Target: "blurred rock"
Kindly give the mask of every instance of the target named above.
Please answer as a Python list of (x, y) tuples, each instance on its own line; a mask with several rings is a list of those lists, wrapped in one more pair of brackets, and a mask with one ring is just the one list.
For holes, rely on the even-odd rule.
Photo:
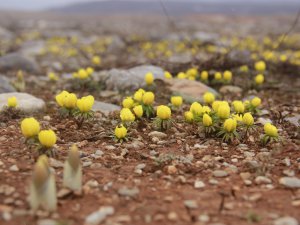
[(174, 95), (179, 95), (183, 97), (186, 102), (191, 103), (195, 101), (198, 101), (203, 102), (202, 95), (206, 92), (208, 91), (214, 94), (214, 95), (218, 95), (218, 92), (217, 92), (213, 89), (200, 82), (191, 80), (175, 79), (164, 80), (169, 86), (170, 90), (172, 91)]
[(12, 86), (7, 78), (1, 75), (0, 76), (0, 93), (3, 93), (12, 92), (16, 91), (14, 87)]
[(108, 71), (103, 71), (100, 73), (95, 73), (95, 75), (96, 79), (105, 84), (107, 89), (109, 90), (130, 91), (128, 90), (134, 91), (141, 87), (145, 84), (144, 77), (146, 73), (151, 72), (152, 72), (156, 80), (157, 79), (164, 79), (164, 71), (162, 68), (150, 65), (142, 65), (144, 66), (140, 66), (132, 68), (128, 70), (112, 69)]
[(224, 85), (226, 86), (222, 86), (219, 91), (221, 92), (219, 93), (225, 94), (230, 93), (235, 94), (239, 94), (243, 91), (242, 90), (240, 87), (231, 85)]
[(96, 100), (93, 106), (93, 110), (95, 111), (99, 111), (105, 114), (106, 115), (107, 115), (112, 112), (120, 110), (121, 108), (120, 106), (108, 103), (97, 101)]
[(12, 92), (10, 93), (4, 93), (0, 94), (0, 111), (7, 103), (7, 99), (14, 96), (17, 98), (17, 102), (18, 102), (17, 108), (26, 113), (30, 113), (43, 111), (45, 107), (45, 102), (41, 99), (35, 97), (31, 95), (26, 93)]
[(39, 73), (40, 69), (37, 63), (34, 59), (27, 56), (23, 55), (19, 53), (10, 53), (6, 55), (1, 57), (0, 58), (0, 71), (15, 70), (21, 70), (26, 71), (32, 73)]
[(40, 41), (28, 41), (22, 44), (21, 49), (17, 52), (19, 52), (24, 55), (29, 56), (33, 56), (37, 55), (43, 50), (45, 46), (45, 42), (42, 40), (38, 40)]
[(242, 50), (244, 51), (237, 50), (233, 50), (229, 52), (228, 55), (227, 59), (232, 63), (239, 64), (250, 64), (252, 60), (251, 59), (251, 53), (250, 51)]
[(281, 179), (280, 177), (279, 183), (285, 186), (285, 187), (292, 188), (300, 188), (300, 179), (296, 177), (282, 177)]

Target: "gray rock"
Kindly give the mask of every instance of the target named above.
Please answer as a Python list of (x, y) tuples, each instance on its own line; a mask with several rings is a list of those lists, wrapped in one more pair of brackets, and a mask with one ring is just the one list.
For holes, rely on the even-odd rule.
[(174, 55), (172, 56), (167, 60), (171, 63), (176, 64), (186, 64), (191, 62), (192, 60), (192, 55), (190, 54), (182, 54), (180, 55)]
[(251, 62), (251, 52), (246, 50), (233, 50), (231, 51), (230, 51), (227, 58), (230, 62), (240, 64), (250, 64)]
[(16, 91), (14, 87), (12, 86), (7, 78), (1, 75), (0, 76), (0, 94), (3, 93), (12, 92)]
[(196, 201), (194, 200), (185, 200), (184, 203), (185, 206), (190, 209), (194, 209), (198, 208), (198, 205)]
[(257, 176), (255, 179), (255, 183), (259, 185), (262, 184), (271, 184), (272, 182), (270, 179), (264, 176)]
[(104, 221), (107, 217), (113, 215), (115, 213), (115, 209), (111, 206), (103, 206), (103, 207), (87, 216), (85, 220), (85, 225), (97, 225)]
[(221, 178), (222, 177), (227, 177), (228, 175), (228, 173), (226, 171), (222, 170), (217, 170), (213, 171), (213, 176)]
[(274, 225), (299, 225), (298, 221), (295, 218), (287, 216), (286, 217), (282, 217), (275, 220), (273, 224)]
[(17, 52), (19, 52), (23, 55), (30, 56), (35, 56), (39, 54), (43, 49), (45, 46), (45, 42), (42, 40), (37, 40), (39, 41), (33, 40), (35, 41), (28, 41), (22, 44), (21, 49)]
[(105, 114), (106, 115), (107, 115), (112, 112), (120, 110), (121, 108), (120, 106), (108, 103), (97, 101), (96, 100), (93, 106), (93, 110), (95, 111), (99, 111)]
[(112, 40), (107, 50), (110, 52), (118, 52), (122, 50), (126, 47), (126, 44), (124, 42), (119, 36), (115, 35), (111, 37), (112, 39)]
[(3, 39), (12, 39), (14, 36), (14, 34), (5, 28), (4, 27), (0, 27), (0, 38)]
[(285, 186), (285, 187), (292, 188), (300, 188), (300, 179), (296, 177), (283, 177), (279, 179), (279, 183)]
[(132, 68), (128, 70), (113, 69), (108, 71), (103, 71), (100, 73), (95, 73), (95, 77), (97, 81), (103, 82), (108, 90), (123, 91), (130, 91), (128, 90), (134, 91), (141, 87), (145, 85), (145, 83), (144, 78), (146, 73), (151, 72), (153, 73), (155, 79), (164, 79), (164, 71), (162, 68), (150, 65), (142, 65), (144, 66), (140, 66)]
[(285, 120), (298, 127), (299, 125), (300, 127), (300, 114), (296, 115), (292, 117), (289, 117), (285, 118)]
[(204, 182), (200, 180), (196, 180), (194, 184), (194, 188), (199, 189), (205, 187), (205, 183)]
[(156, 137), (160, 139), (166, 138), (167, 136), (168, 135), (162, 132), (157, 131), (153, 131), (149, 133), (148, 136), (151, 137)]
[(57, 225), (58, 222), (54, 220), (50, 219), (41, 219), (43, 220), (39, 220), (37, 223), (37, 225)]
[(198, 81), (188, 80), (184, 79), (167, 79), (169, 80), (165, 80), (165, 82), (173, 93), (173, 95), (178, 95), (182, 96), (185, 102), (190, 103), (194, 102), (195, 101), (203, 102), (203, 98), (202, 97), (205, 92), (211, 92), (216, 96), (219, 94), (215, 90), (202, 83)]
[(7, 103), (7, 98), (15, 96), (17, 99), (18, 104), (17, 106), (20, 110), (26, 113), (30, 113), (43, 111), (45, 107), (45, 102), (41, 99), (35, 97), (31, 95), (26, 93), (13, 92), (9, 93), (4, 93), (0, 94), (0, 112)]
[(127, 197), (134, 197), (139, 194), (139, 189), (137, 188), (136, 187), (131, 189), (126, 187), (122, 187), (124, 188), (120, 188), (118, 191), (119, 195)]
[(23, 70), (32, 73), (39, 73), (40, 69), (37, 63), (34, 59), (27, 56), (23, 55), (19, 53), (10, 53), (1, 57), (0, 58), (0, 71), (15, 70)]
[(241, 88), (237, 86), (229, 85), (224, 85), (226, 86), (222, 86), (219, 91), (221, 92), (219, 93), (225, 94), (230, 93), (234, 94), (238, 94), (242, 93), (242, 88)]

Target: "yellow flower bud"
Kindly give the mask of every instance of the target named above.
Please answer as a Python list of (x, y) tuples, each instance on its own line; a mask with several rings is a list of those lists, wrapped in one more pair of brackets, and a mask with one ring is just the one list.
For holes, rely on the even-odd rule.
[(202, 121), (204, 126), (208, 127), (212, 125), (212, 119), (209, 115), (205, 113), (203, 116), (203, 117)]
[(206, 92), (203, 96), (204, 102), (207, 104), (212, 104), (210, 103), (214, 102), (215, 98), (214, 94), (210, 92)]
[(215, 112), (217, 112), (218, 108), (222, 102), (223, 101), (217, 101), (219, 100), (215, 101), (212, 103), (212, 107)]
[(257, 97), (255, 97), (251, 100), (251, 104), (255, 107), (257, 107), (261, 105), (261, 99)]
[(192, 68), (188, 69), (186, 73), (188, 76), (195, 77), (197, 76), (198, 72), (196, 68)]
[(115, 128), (115, 134), (116, 138), (121, 139), (125, 138), (127, 134), (127, 129), (122, 125), (118, 126)]
[(216, 72), (214, 75), (215, 80), (221, 80), (222, 78), (222, 74), (220, 72)]
[(77, 104), (76, 104), (78, 108), (81, 112), (87, 112), (91, 111), (92, 108), (94, 104), (94, 97), (90, 95), (89, 96), (83, 97), (82, 98), (77, 100)]
[(244, 113), (245, 109), (245, 106), (242, 101), (234, 101), (233, 104), (234, 109), (236, 113), (240, 113), (238, 114)]
[(194, 102), (190, 107), (190, 111), (195, 115), (200, 115), (203, 111), (202, 112), (202, 107), (200, 103), (196, 102)]
[(40, 125), (38, 121), (31, 117), (32, 118), (26, 118), (22, 120), (21, 125), (21, 130), (23, 135), (27, 138), (29, 138), (38, 135), (38, 134), (40, 130)]
[(207, 113), (211, 112), (211, 108), (207, 106), (203, 106), (202, 109), (202, 110), (203, 113)]
[(231, 71), (228, 71), (228, 70), (224, 72), (223, 75), (224, 80), (229, 81), (232, 79), (232, 75)]
[(255, 83), (258, 85), (262, 84), (264, 81), (264, 76), (262, 74), (258, 74), (255, 78)]
[(129, 109), (133, 107), (134, 103), (134, 100), (130, 97), (128, 97), (124, 99), (122, 103), (123, 107), (125, 108), (129, 108)]
[(134, 107), (133, 110), (136, 116), (139, 118), (143, 116), (143, 109), (142, 105), (138, 105)]
[(256, 62), (254, 66), (255, 66), (255, 70), (260, 71), (265, 71), (266, 69), (266, 65), (264, 61), (260, 61)]
[(69, 93), (65, 96), (64, 101), (63, 105), (67, 108), (70, 109), (77, 107), (76, 106), (77, 100), (77, 96), (73, 93)]
[(15, 108), (17, 105), (17, 99), (14, 95), (13, 97), (11, 97), (7, 99), (7, 103), (8, 107)]
[(85, 79), (89, 77), (89, 76), (88, 72), (84, 69), (80, 69), (77, 74), (78, 74), (78, 78), (81, 79)]
[(165, 70), (164, 75), (166, 79), (171, 79), (172, 78), (172, 74), (170, 72), (166, 71)]
[(155, 97), (153, 93), (154, 92), (145, 92), (144, 96), (143, 94), (143, 99), (142, 99), (144, 104), (147, 105), (152, 105), (154, 101)]
[(171, 116), (171, 110), (168, 106), (162, 105), (161, 105), (157, 107), (157, 116), (161, 119), (165, 120), (170, 118)]
[(230, 107), (228, 105), (221, 103), (221, 104), (218, 108), (217, 114), (219, 118), (223, 119), (227, 119), (230, 115)]
[(278, 131), (276, 127), (270, 123), (266, 123), (264, 126), (264, 130), (265, 134), (271, 137), (278, 137)]
[(240, 71), (243, 72), (248, 72), (249, 70), (248, 66), (246, 65), (244, 65), (240, 67)]
[(188, 122), (192, 122), (194, 119), (194, 114), (190, 111), (188, 111), (184, 113), (185, 120)]
[(56, 98), (56, 102), (57, 102), (59, 106), (64, 107), (64, 104), (66, 96), (69, 95), (69, 92), (65, 91), (62, 91), (60, 94), (56, 95), (55, 100)]
[(224, 129), (228, 132), (232, 132), (236, 130), (237, 122), (235, 119), (229, 118), (230, 119), (226, 119), (223, 125)]
[(49, 148), (54, 147), (52, 146), (56, 143), (57, 137), (56, 139), (56, 135), (53, 130), (43, 130), (39, 132), (38, 137), (39, 140), (41, 144), (47, 148)]
[(171, 102), (173, 106), (178, 107), (180, 107), (182, 105), (183, 101), (182, 97), (180, 96), (172, 96), (171, 98)]
[(130, 110), (131, 109), (125, 108), (123, 108), (120, 112), (120, 117), (123, 122), (133, 122), (135, 120), (135, 116), (134, 115)]
[(207, 71), (202, 71), (200, 75), (201, 80), (205, 80), (204, 81), (208, 80), (208, 77), (209, 75)]
[(48, 73), (48, 76), (49, 80), (53, 81), (57, 81), (59, 79), (57, 75), (53, 72), (49, 72), (51, 73)]
[(101, 63), (101, 58), (98, 56), (93, 56), (92, 61), (92, 63), (96, 65), (100, 65)]
[(243, 117), (243, 123), (249, 127), (253, 125), (254, 123), (254, 119), (252, 115), (250, 114), (252, 113), (245, 113)]
[(139, 89), (139, 90), (135, 92), (134, 97), (133, 96), (134, 100), (135, 100), (139, 102), (141, 102), (143, 98), (143, 96), (145, 92), (143, 89)]
[(154, 80), (154, 77), (152, 73), (150, 72), (148, 72), (145, 76), (145, 81), (147, 85), (152, 85)]
[(184, 79), (188, 76), (183, 72), (181, 72), (177, 74), (177, 78), (180, 79)]
[(86, 72), (87, 72), (89, 76), (94, 73), (94, 69), (92, 67), (88, 67), (87, 69), (86, 67)]

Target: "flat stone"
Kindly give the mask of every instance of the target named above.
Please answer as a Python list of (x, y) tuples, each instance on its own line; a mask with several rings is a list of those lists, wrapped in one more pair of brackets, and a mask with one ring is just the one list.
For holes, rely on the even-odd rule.
[(148, 136), (153, 137), (160, 138), (163, 139), (161, 138), (166, 138), (167, 136), (168, 135), (162, 132), (157, 131), (153, 131), (149, 133)]
[(21, 70), (26, 71), (32, 73), (37, 73), (41, 70), (40, 69), (37, 63), (33, 58), (23, 55), (19, 53), (10, 53), (1, 57), (0, 58), (0, 71), (17, 70)]
[(255, 183), (259, 185), (262, 184), (271, 184), (272, 183), (271, 179), (268, 178), (264, 176), (257, 176), (255, 179)]
[(10, 93), (4, 93), (0, 94), (0, 112), (4, 106), (7, 105), (7, 99), (14, 96), (17, 98), (17, 102), (18, 102), (17, 108), (26, 113), (40, 112), (44, 110), (45, 108), (45, 102), (41, 99), (35, 97), (31, 95), (26, 93), (12, 92)]
[(287, 217), (282, 217), (275, 220), (273, 224), (274, 225), (299, 225), (299, 222), (297, 221), (298, 220), (292, 217), (286, 216)]
[(137, 188), (132, 188), (132, 189), (125, 187), (121, 188), (118, 190), (119, 195), (123, 196), (134, 197), (139, 194), (139, 189)]
[(115, 213), (115, 209), (111, 206), (103, 206), (98, 210), (88, 215), (85, 220), (85, 225), (98, 225), (102, 222), (109, 216), (113, 215)]
[(204, 182), (200, 180), (196, 180), (194, 184), (194, 187), (197, 189), (204, 188), (205, 187), (205, 183)]
[(185, 200), (184, 203), (185, 206), (190, 209), (197, 209), (198, 207), (198, 205), (196, 201), (194, 200)]
[(296, 126), (300, 126), (300, 114), (290, 117), (285, 118), (285, 120)]
[(13, 92), (17, 91), (15, 89), (10, 83), (9, 79), (8, 79), (4, 76), (0, 75), (0, 94), (3, 93)]
[(213, 171), (213, 176), (220, 178), (225, 177), (229, 176), (228, 175), (228, 173), (226, 171), (222, 170), (217, 170)]
[(118, 111), (122, 108), (120, 106), (108, 103), (97, 101), (95, 101), (93, 107), (93, 111), (99, 111), (105, 114), (106, 115), (107, 115), (112, 112), (117, 111)]
[(292, 188), (300, 188), (300, 179), (296, 177), (283, 177), (279, 179), (279, 183), (285, 186), (285, 187)]
[(189, 80), (183, 79), (167, 79), (163, 81), (169, 86), (169, 88), (173, 93), (173, 95), (178, 95), (182, 96), (185, 102), (190, 103), (195, 102), (193, 101), (203, 102), (203, 98), (202, 97), (205, 92), (210, 92), (214, 94), (214, 95), (218, 95), (218, 93), (213, 89), (202, 83), (198, 81)]
[(241, 88), (237, 86), (229, 85), (224, 85), (226, 86), (222, 86), (219, 91), (220, 93), (225, 94), (229, 93), (236, 94), (240, 94), (242, 92), (242, 88)]
[(15, 172), (19, 171), (19, 167), (18, 169), (17, 165), (12, 165), (9, 169), (10, 171)]

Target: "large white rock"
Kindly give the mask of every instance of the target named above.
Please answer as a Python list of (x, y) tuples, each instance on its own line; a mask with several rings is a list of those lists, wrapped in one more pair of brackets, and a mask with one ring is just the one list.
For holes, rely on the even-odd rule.
[(6, 104), (7, 106), (7, 98), (15, 96), (17, 99), (18, 105), (17, 107), (22, 111), (26, 113), (30, 113), (43, 111), (45, 107), (45, 102), (41, 99), (35, 97), (31, 95), (26, 93), (12, 92), (10, 93), (6, 93), (0, 94), (0, 109), (1, 111)]
[(108, 103), (97, 101), (96, 100), (93, 106), (93, 111), (99, 111), (105, 114), (106, 115), (107, 115), (112, 112), (120, 110), (121, 108), (120, 106)]

